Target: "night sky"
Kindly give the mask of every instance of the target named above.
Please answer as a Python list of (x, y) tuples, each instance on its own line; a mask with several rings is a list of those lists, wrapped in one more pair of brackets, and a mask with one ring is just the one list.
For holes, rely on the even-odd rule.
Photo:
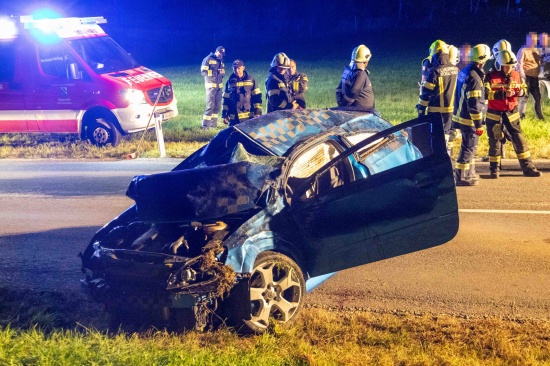
[[(426, 53), (429, 45), (433, 40), (440, 38), (452, 44), (471, 43), (491, 43), (501, 38), (506, 38), (519, 47), (527, 31), (550, 32), (550, 8), (547, 0), (522, 0), (521, 16), (517, 18), (516, 0), (443, 0), (430, 2), (422, 0), (280, 0), (276, 1), (248, 0), (231, 1), (213, 0), (108, 0), (50, 1), (35, 2), (27, 0), (18, 2), (1, 0), (0, 13), (15, 15), (30, 14), (41, 8), (50, 8), (64, 16), (104, 16), (109, 23), (101, 26), (141, 63), (154, 66), (165, 65), (195, 64), (218, 45), (223, 44), (233, 55), (246, 54), (248, 59), (265, 59), (282, 50), (296, 58), (314, 60), (320, 57), (335, 57), (361, 43), (366, 43), (374, 54), (391, 56), (417, 49), (420, 54)], [(491, 29), (483, 29), (492, 24)]]

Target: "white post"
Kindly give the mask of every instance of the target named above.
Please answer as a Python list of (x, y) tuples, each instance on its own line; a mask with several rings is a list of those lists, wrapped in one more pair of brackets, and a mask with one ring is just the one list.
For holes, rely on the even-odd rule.
[(155, 128), (158, 146), (159, 153), (159, 157), (162, 158), (166, 157), (166, 155), (164, 141), (162, 129), (162, 115), (155, 113)]

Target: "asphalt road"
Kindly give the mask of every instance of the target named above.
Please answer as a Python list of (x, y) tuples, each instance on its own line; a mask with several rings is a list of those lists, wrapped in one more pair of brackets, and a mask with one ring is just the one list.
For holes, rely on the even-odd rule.
[[(307, 305), (332, 308), (371, 309), (377, 311), (400, 311), (456, 314), (464, 316), (494, 316), (550, 319), (550, 161), (536, 162), (544, 174), (541, 178), (523, 178), (516, 160), (504, 160), (504, 169), (499, 180), (484, 179), (488, 173), (487, 163), (477, 163), (482, 180), (478, 187), (458, 187), (460, 214), (460, 229), (458, 235), (450, 242), (438, 247), (340, 272), (306, 296)], [(171, 170), (180, 161), (171, 159), (132, 160), (105, 162), (35, 160), (0, 160), (0, 286), (46, 290), (79, 291), (80, 261), (76, 253), (83, 251), (95, 231), (133, 203), (124, 194), (130, 180), (135, 175)]]

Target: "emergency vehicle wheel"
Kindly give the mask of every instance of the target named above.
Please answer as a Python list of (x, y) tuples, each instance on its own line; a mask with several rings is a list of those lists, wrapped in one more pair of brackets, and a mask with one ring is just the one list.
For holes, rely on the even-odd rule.
[(121, 137), (120, 133), (113, 124), (105, 121), (100, 122), (95, 122), (90, 125), (87, 130), (87, 137), (89, 141), (93, 144), (101, 147), (106, 145), (110, 143), (113, 146), (117, 146), (120, 142)]
[(293, 321), (303, 305), (305, 293), (305, 281), (300, 267), (290, 258), (282, 254), (269, 251), (265, 251), (260, 253), (256, 259), (250, 280), (251, 319), (244, 321), (244, 333), (264, 333), (272, 321), (279, 323), (287, 323)]

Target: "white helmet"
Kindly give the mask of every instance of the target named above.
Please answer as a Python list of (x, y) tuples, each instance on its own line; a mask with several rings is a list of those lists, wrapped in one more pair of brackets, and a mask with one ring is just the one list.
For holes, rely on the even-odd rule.
[(368, 62), (372, 56), (370, 50), (364, 45), (360, 45), (353, 49), (351, 56), (351, 61), (354, 62)]
[(288, 56), (284, 53), (282, 52), (275, 55), (271, 63), (271, 67), (278, 67), (286, 69), (290, 68), (290, 60)]
[(474, 62), (479, 63), (485, 63), (487, 60), (492, 59), (491, 50), (488, 45), (482, 44), (478, 44), (472, 48), (472, 56), (471, 60)]
[(460, 61), (460, 53), (457, 47), (453, 46), (454, 45), (449, 45), (449, 55), (450, 63), (454, 65), (457, 65)]
[(501, 39), (501, 40), (495, 43), (492, 49), (492, 50), (494, 57), (496, 57), (498, 53), (504, 50), (512, 51), (512, 47), (509, 41), (505, 40), (506, 39)]
[(510, 66), (514, 67), (518, 64), (516, 56), (512, 51), (504, 50), (503, 50), (497, 54), (496, 63), (495, 61), (495, 66), (499, 71), (501, 68), (501, 66)]

